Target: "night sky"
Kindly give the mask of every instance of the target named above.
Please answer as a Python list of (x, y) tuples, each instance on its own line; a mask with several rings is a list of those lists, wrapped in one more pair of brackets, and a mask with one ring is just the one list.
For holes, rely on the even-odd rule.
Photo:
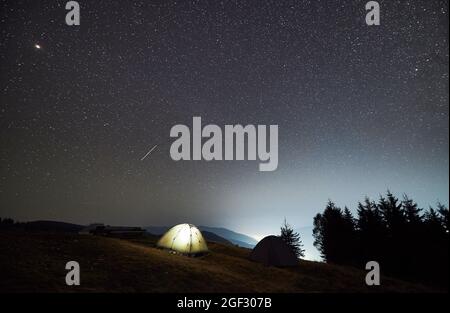
[[(439, 201), (448, 204), (449, 172), (449, 85), (448, 0), (381, 1), (381, 25), (368, 27), (365, 22), (365, 1), (274, 0), (228, 1), (169, 1), (81, 0), (81, 25), (70, 27), (65, 24), (65, 1), (1, 0), (0, 17), (0, 215), (22, 220), (51, 219), (84, 224), (98, 222), (120, 225), (170, 225), (182, 222), (213, 226), (222, 226), (258, 237), (277, 232), (284, 218), (297, 228), (310, 226), (314, 215), (323, 210), (328, 198), (353, 209), (365, 195), (376, 198), (389, 188), (398, 196), (407, 193), (425, 208)], [(173, 161), (168, 152), (174, 139), (169, 137), (170, 129), (177, 124), (192, 125), (192, 116), (201, 116), (203, 124), (279, 124), (279, 167), (275, 172), (258, 172), (258, 161)], [(141, 162), (142, 157), (156, 144), (157, 149)]]

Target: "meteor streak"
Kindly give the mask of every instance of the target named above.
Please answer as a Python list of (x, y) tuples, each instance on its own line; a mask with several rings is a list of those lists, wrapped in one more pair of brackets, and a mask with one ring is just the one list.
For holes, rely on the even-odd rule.
[(158, 145), (155, 145), (152, 149), (151, 148), (149, 152), (148, 150), (148, 153), (140, 160), (143, 161), (158, 147)]

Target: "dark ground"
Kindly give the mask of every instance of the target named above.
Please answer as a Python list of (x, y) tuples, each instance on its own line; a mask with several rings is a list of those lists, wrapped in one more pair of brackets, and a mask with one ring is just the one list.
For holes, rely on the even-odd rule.
[[(425, 286), (383, 277), (381, 287), (366, 287), (365, 282), (365, 271), (316, 262), (300, 261), (298, 268), (272, 268), (247, 260), (250, 250), (233, 246), (209, 242), (210, 254), (199, 258), (193, 258), (173, 254), (154, 248), (156, 237), (148, 236), (142, 239), (126, 240), (73, 234), (17, 231), (0, 231), (0, 238), (0, 292), (177, 292), (184, 293), (207, 292), (283, 292), (306, 292), (310, 293), (323, 292), (426, 292), (439, 291)], [(78, 261), (81, 268), (81, 286), (69, 287), (65, 285), (65, 264), (69, 261)]]

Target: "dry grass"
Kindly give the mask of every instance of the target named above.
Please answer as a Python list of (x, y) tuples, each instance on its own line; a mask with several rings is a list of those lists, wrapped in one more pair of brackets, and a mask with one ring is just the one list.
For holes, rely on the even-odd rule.
[[(356, 269), (330, 265), (316, 262), (301, 261), (298, 267), (282, 269), (264, 266), (247, 260), (250, 250), (221, 244), (209, 243), (211, 253), (200, 258), (192, 258), (173, 254), (154, 248), (154, 238), (149, 238), (131, 241), (101, 237), (39, 233), (10, 232), (12, 233), (0, 233), (0, 268), (2, 272), (0, 283), (0, 291), (15, 292), (179, 292), (187, 293), (200, 292), (371, 292), (414, 292), (433, 291), (425, 287), (383, 277), (381, 288), (366, 287), (364, 282), (365, 272)], [(81, 267), (81, 286), (74, 288), (65, 286), (65, 263), (73, 260), (79, 262)]]

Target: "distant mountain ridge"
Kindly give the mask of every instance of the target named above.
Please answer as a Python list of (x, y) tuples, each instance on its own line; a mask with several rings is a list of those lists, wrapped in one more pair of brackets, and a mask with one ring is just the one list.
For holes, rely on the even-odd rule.
[(213, 241), (217, 243), (232, 245), (232, 242), (214, 233), (206, 231), (202, 231), (202, 233), (204, 237), (207, 241)]
[(147, 230), (146, 231), (154, 235), (162, 235), (171, 227), (167, 226), (146, 226), (143, 228)]
[(39, 221), (35, 221), (23, 223), (24, 228), (29, 231), (39, 231), (60, 232), (76, 233), (78, 232), (86, 226), (69, 223), (54, 221), (49, 221), (41, 220)]
[(200, 231), (206, 231), (214, 233), (230, 241), (234, 244), (239, 246), (242, 247), (253, 249), (255, 245), (259, 242), (257, 240), (247, 235), (240, 233), (221, 227), (220, 227), (199, 226)]
[[(221, 227), (199, 226), (198, 228), (201, 230), (206, 240), (226, 244), (231, 244), (246, 248), (253, 249), (258, 242), (258, 241), (251, 237), (244, 234), (240, 233)], [(78, 233), (87, 226), (63, 222), (55, 221), (38, 220), (40, 221), (35, 221), (20, 223), (21, 227), (30, 231), (42, 231), (57, 232)], [(170, 227), (168, 226), (148, 226), (143, 228), (149, 233), (155, 235), (163, 235)]]
[[(229, 243), (242, 247), (252, 249), (258, 242), (253, 238), (244, 234), (238, 233), (225, 228), (204, 226), (200, 226), (198, 227), (202, 232), (206, 239), (218, 242), (224, 242), (219, 240), (224, 240)], [(171, 227), (167, 226), (148, 226), (143, 228), (150, 233), (156, 235), (162, 235)]]

